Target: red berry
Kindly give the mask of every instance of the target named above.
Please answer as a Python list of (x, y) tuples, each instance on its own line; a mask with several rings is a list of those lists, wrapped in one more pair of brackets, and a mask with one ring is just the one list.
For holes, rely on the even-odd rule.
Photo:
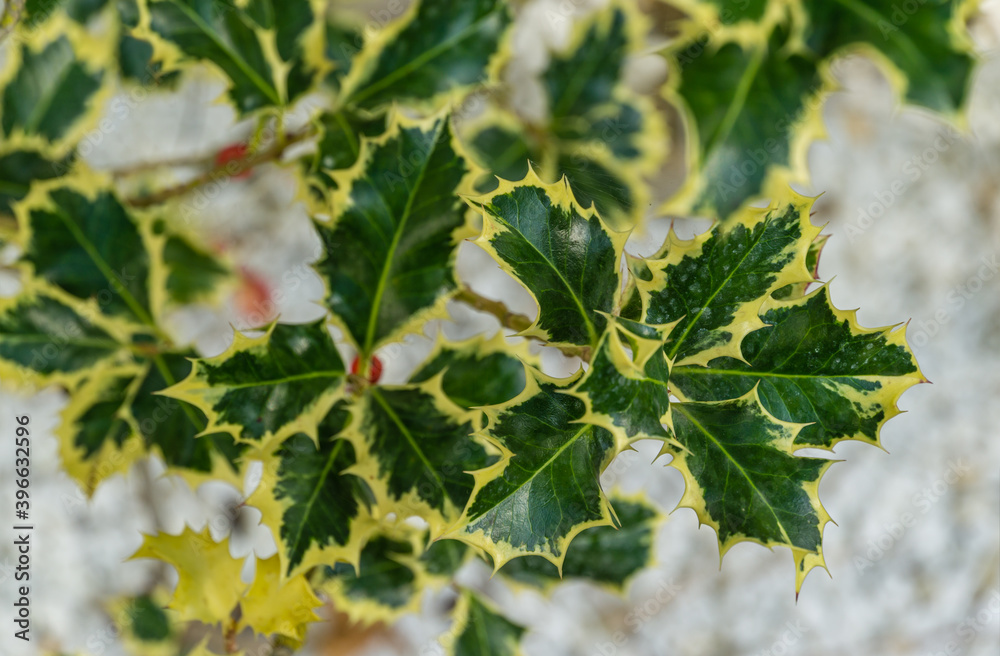
[[(373, 356), (370, 368), (368, 374), (368, 379), (370, 383), (374, 384), (378, 382), (382, 374), (383, 368), (382, 362), (377, 356)], [(355, 356), (351, 364), (350, 369), (351, 374), (357, 375), (360, 369), (360, 360), (358, 356)]]
[[(223, 167), (231, 162), (244, 160), (248, 154), (248, 147), (244, 144), (234, 144), (224, 148), (216, 154), (215, 165), (218, 167)], [(232, 176), (236, 179), (247, 179), (251, 174), (251, 170), (248, 169)]]

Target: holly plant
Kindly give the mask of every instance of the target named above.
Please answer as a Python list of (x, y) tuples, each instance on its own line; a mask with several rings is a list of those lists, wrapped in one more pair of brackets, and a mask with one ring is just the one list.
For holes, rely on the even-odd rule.
[[(0, 238), (18, 293), (0, 300), (0, 377), (22, 392), (54, 385), (69, 395), (56, 429), (63, 467), (87, 494), (150, 455), (193, 486), (221, 480), (246, 493), (241, 504), (257, 510), (276, 549), (247, 568), (209, 528), (146, 535), (134, 559), (156, 559), (178, 570), (177, 587), (154, 586), (139, 597), (108, 602), (122, 643), (136, 654), (187, 654), (186, 624), (199, 621), (225, 638), (193, 651), (239, 653), (249, 633), (294, 650), (331, 606), (361, 626), (390, 622), (419, 608), (425, 589), (438, 589), (454, 603), (442, 646), (456, 656), (517, 654), (525, 630), (458, 571), (484, 562), (501, 581), (546, 592), (571, 577), (620, 592), (653, 560), (662, 511), (648, 498), (602, 487), (601, 472), (640, 439), (657, 443), (660, 463), (680, 471), (685, 488), (680, 504), (717, 532), (721, 553), (746, 540), (791, 551), (796, 594), (811, 569), (824, 566), (822, 535), (829, 520), (817, 492), (832, 459), (817, 456), (847, 439), (877, 445), (903, 391), (924, 380), (900, 326), (869, 329), (835, 306), (817, 268), (826, 237), (811, 221), (813, 201), (789, 186), (806, 182), (805, 151), (822, 133), (821, 102), (835, 85), (834, 64), (850, 52), (874, 58), (904, 100), (956, 119), (962, 110), (974, 61), (963, 26), (973, 3), (933, 0), (911, 3), (801, 0), (609, 2), (599, 10), (554, 15), (573, 24), (572, 35), (526, 80), (513, 35), (528, 26), (524, 4), (494, 0), (419, 0), (368, 15), (319, 0), (7, 0), (0, 84)], [(234, 333), (224, 353), (204, 354), (170, 320), (185, 308), (219, 306), (239, 285), (241, 263), (214, 248), (190, 209), (206, 184), (249, 194), (256, 179), (276, 170), (293, 182), (321, 249), (310, 265), (323, 283), (322, 318), (305, 324), (276, 320)], [(104, 168), (91, 154), (95, 137), (113, 130), (113, 118), (146, 109), (128, 99), (170, 97), (195, 74), (220, 81), (234, 117), (252, 127), (251, 139), (178, 166), (149, 166), (138, 179)], [(455, 270), (458, 248), (481, 249), (534, 299), (533, 317), (518, 314), (502, 299), (475, 291)], [(710, 229), (687, 240), (672, 228), (660, 248), (642, 253), (631, 244), (666, 215), (716, 218)], [(496, 318), (494, 330), (460, 342), (443, 337), (440, 322), (462, 305)], [(428, 358), (390, 385), (381, 373), (407, 336), (435, 338)], [(642, 93), (625, 79), (630, 62), (640, 57), (664, 58), (670, 73), (661, 88)], [(688, 163), (685, 179), (663, 194), (662, 169), (671, 147)], [(561, 378), (541, 365), (545, 349), (561, 351), (577, 372)], [(668, 147), (669, 117), (680, 120), (684, 139)], [(526, 85), (538, 92), (533, 110), (518, 99)]]

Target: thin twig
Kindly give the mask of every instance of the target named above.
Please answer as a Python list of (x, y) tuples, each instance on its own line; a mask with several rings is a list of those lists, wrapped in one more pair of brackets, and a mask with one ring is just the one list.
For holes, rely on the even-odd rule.
[(185, 183), (171, 187), (149, 194), (128, 199), (128, 205), (137, 208), (145, 208), (164, 203), (169, 199), (189, 193), (201, 186), (218, 180), (231, 178), (265, 163), (280, 159), (287, 149), (292, 145), (314, 136), (315, 131), (310, 127), (288, 135), (283, 139), (279, 139), (267, 148), (255, 153), (244, 159), (232, 161), (217, 167)]
[(0, 44), (14, 31), (22, 16), (25, 0), (6, 0), (3, 13), (0, 17)]
[[(518, 332), (523, 332), (532, 326), (534, 322), (529, 317), (512, 311), (502, 302), (481, 296), (467, 287), (463, 287), (454, 298), (469, 305), (478, 310), (495, 316), (503, 326)], [(584, 346), (556, 346), (566, 355), (572, 357), (579, 357), (586, 362), (590, 360), (590, 347)], [(531, 337), (546, 345), (548, 345), (543, 339)]]

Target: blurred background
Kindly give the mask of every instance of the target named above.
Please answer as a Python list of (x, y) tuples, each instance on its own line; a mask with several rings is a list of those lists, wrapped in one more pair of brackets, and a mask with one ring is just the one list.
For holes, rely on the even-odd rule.
[[(834, 69), (841, 87), (822, 108), (829, 136), (810, 149), (811, 186), (800, 191), (820, 197), (813, 220), (832, 235), (820, 264), (821, 279), (832, 280), (832, 299), (841, 309), (860, 308), (858, 319), (868, 328), (908, 321), (907, 336), (931, 385), (917, 386), (899, 404), (906, 411), (882, 429), (885, 450), (842, 442), (819, 493), (836, 524), (826, 527), (824, 549), (829, 572), (813, 571), (796, 603), (791, 555), (744, 543), (731, 550), (721, 567), (715, 534), (686, 509), (670, 515), (657, 536), (657, 565), (634, 580), (624, 599), (583, 584), (562, 584), (550, 598), (489, 581), (486, 567), (467, 567), (461, 580), (484, 589), (513, 620), (528, 627), (523, 649), (528, 656), (866, 654), (994, 656), (1000, 652), (1000, 135), (1000, 0), (984, 0), (969, 27), (981, 56), (965, 121), (957, 126), (923, 111), (901, 107), (884, 74), (868, 59), (847, 56)], [(234, 555), (272, 555), (275, 548), (256, 511), (238, 505), (254, 484), (253, 475), (242, 490), (210, 483), (193, 490), (152, 461), (103, 483), (89, 501), (61, 470), (53, 433), (66, 397), (51, 389), (30, 397), (0, 391), (0, 431), (12, 433), (15, 413), (29, 412), (35, 429), (32, 490), (37, 517), (33, 558), (34, 634), (30, 646), (13, 639), (9, 623), (14, 555), (8, 540), (0, 544), (0, 654), (125, 654), (106, 606), (119, 597), (140, 593), (158, 580), (176, 581), (175, 571), (148, 561), (125, 562), (141, 543), (141, 534), (208, 525), (217, 540), (232, 532)], [(235, 327), (248, 329), (274, 318), (296, 323), (318, 318), (322, 285), (306, 264), (317, 259), (319, 245), (303, 207), (294, 203), (294, 178), (279, 166), (268, 165), (193, 202), (198, 228), (210, 243), (240, 264), (243, 281), (222, 310), (190, 309), (172, 317), (174, 331), (192, 338), (207, 356), (224, 351)], [(112, 128), (92, 135), (84, 152), (91, 167), (117, 172), (124, 184), (140, 184), (146, 164), (174, 160), (177, 179), (194, 174), (182, 165), (246, 139), (251, 131), (218, 99), (224, 84), (208, 70), (185, 77), (177, 93), (132, 95), (133, 111), (112, 117)], [(426, 597), (423, 612), (392, 626), (361, 631), (338, 621), (314, 626), (303, 654), (436, 654), (452, 591)], [(603, 2), (535, 0), (521, 4), (509, 78), (515, 81), (543, 68), (548, 51), (564, 43), (574, 20)], [(657, 449), (641, 447), (612, 463), (604, 477), (605, 488), (647, 492), (665, 512), (675, 508), (684, 486), (679, 472), (652, 461)], [(451, 322), (441, 322), (383, 354), (385, 382), (401, 382), (430, 349), (437, 329), (454, 339), (500, 328), (491, 318), (454, 304)], [(514, 310), (534, 315), (531, 298), (472, 244), (461, 246), (460, 275), (480, 293), (505, 299)], [(662, 58), (650, 53), (633, 59), (628, 81), (640, 91), (658, 87), (668, 74)], [(664, 198), (683, 181), (683, 143), (676, 129), (671, 157), (654, 187)], [(670, 223), (661, 218), (633, 237), (629, 250), (644, 255), (659, 245)], [(542, 360), (550, 373), (569, 373), (578, 363), (546, 348)], [(13, 462), (0, 458), (0, 498), (12, 493)], [(689, 235), (706, 229), (705, 221), (678, 220), (675, 229)], [(407, 3), (355, 2), (352, 8), (368, 13)], [(17, 277), (0, 272), (0, 296), (17, 291)], [(531, 84), (518, 85), (519, 102), (533, 103)], [(17, 254), (0, 253), (6, 264)]]

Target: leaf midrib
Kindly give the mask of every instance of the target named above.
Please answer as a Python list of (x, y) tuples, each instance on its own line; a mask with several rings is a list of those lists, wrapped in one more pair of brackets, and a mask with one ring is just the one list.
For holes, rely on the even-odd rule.
[(344, 372), (336, 370), (329, 370), (327, 371), (314, 371), (306, 373), (287, 376), (283, 378), (272, 379), (228, 385), (224, 385), (225, 391), (238, 390), (257, 387), (273, 386), (313, 379), (323, 379), (327, 378), (331, 379), (343, 377)]
[[(306, 518), (310, 516), (314, 505), (326, 481), (343, 444), (343, 440), (339, 438), (330, 453), (322, 471), (316, 481), (316, 483), (310, 496), (304, 507), (303, 517), (295, 534), (294, 541), (290, 542), (286, 541), (289, 546), (294, 545), (297, 551), (307, 522)], [(301, 555), (299, 561), (301, 563)]]
[[(767, 228), (771, 220), (768, 218), (763, 222), (762, 229), (759, 236), (751, 243), (744, 254), (723, 281), (718, 285), (716, 289), (705, 302), (694, 318), (689, 324), (681, 336), (676, 340), (669, 356), (672, 360), (676, 356), (687, 337), (693, 329), (704, 312), (716, 297), (729, 283), (736, 273), (742, 266), (751, 253), (757, 248), (767, 231)], [(724, 235), (719, 234), (714, 238), (722, 240)]]
[[(351, 95), (346, 102), (359, 104), (369, 97), (407, 75), (412, 71), (435, 59), (458, 43), (472, 36), (481, 24), (492, 18), (496, 10), (494, 8), (472, 23), (462, 32), (430, 49), (407, 64), (399, 68), (360, 91)], [(384, 49), (379, 55), (379, 61), (385, 53)]]
[(778, 517), (772, 505), (759, 489), (746, 471), (729, 452), (722, 443), (717, 440), (710, 432), (687, 411), (682, 403), (676, 403), (671, 406), (680, 412), (704, 435), (718, 448), (747, 481), (753, 491), (769, 510), (773, 517), (784, 539), (786, 544), (793, 545), (781, 521)]
[(138, 319), (145, 324), (157, 328), (152, 318), (127, 288), (117, 278), (113, 270), (94, 245), (73, 220), (62, 208), (58, 207), (51, 212), (60, 219), (74, 238), (84, 250), (107, 281), (113, 290), (118, 287), (118, 294)]
[[(573, 444), (585, 433), (593, 427), (589, 424), (584, 424), (580, 429), (547, 460), (534, 470), (531, 476), (513, 488), (510, 492), (494, 502), (491, 502), (489, 509), (495, 509), (521, 489), (532, 481), (545, 469), (549, 467), (563, 452)], [(484, 512), (475, 518), (478, 519), (487, 513)], [(517, 457), (515, 453), (512, 458)]]
[(282, 103), (275, 89), (257, 73), (241, 55), (229, 47), (218, 35), (213, 28), (209, 25), (195, 12), (181, 2), (171, 2), (175, 6), (187, 16), (196, 27), (222, 50), (236, 64), (258, 89), (264, 93), (275, 105), (281, 105)]
[[(550, 268), (563, 284), (570, 297), (575, 303), (584, 322), (591, 345), (595, 344), (598, 340), (596, 330), (581, 299), (576, 295), (575, 291), (559, 269), (519, 228), (512, 225), (505, 219), (493, 213), (495, 218), (512, 232), (520, 237), (525, 244), (529, 245)], [(542, 305), (539, 301), (539, 321), (542, 315), (541, 309)], [(520, 205), (515, 201), (518, 206), (518, 213), (520, 213)], [(551, 240), (551, 230), (547, 233)]]
[(382, 396), (380, 391), (376, 388), (371, 388), (371, 394), (388, 415), (391, 420), (409, 443), (414, 452), (424, 465), (427, 470), (432, 476), (445, 497), (448, 496), (443, 481), (434, 467), (418, 444), (413, 436), (394, 410)]
[(370, 355), (374, 344), (376, 326), (389, 276), (401, 238), (412, 212), (413, 205), (421, 187), (431, 160), (438, 146), (438, 141), (446, 124), (446, 118), (438, 122), (431, 145), (422, 163), (416, 180), (409, 195), (401, 217), (397, 225), (385, 259), (373, 299), (369, 316), (362, 353), (366, 356)]

